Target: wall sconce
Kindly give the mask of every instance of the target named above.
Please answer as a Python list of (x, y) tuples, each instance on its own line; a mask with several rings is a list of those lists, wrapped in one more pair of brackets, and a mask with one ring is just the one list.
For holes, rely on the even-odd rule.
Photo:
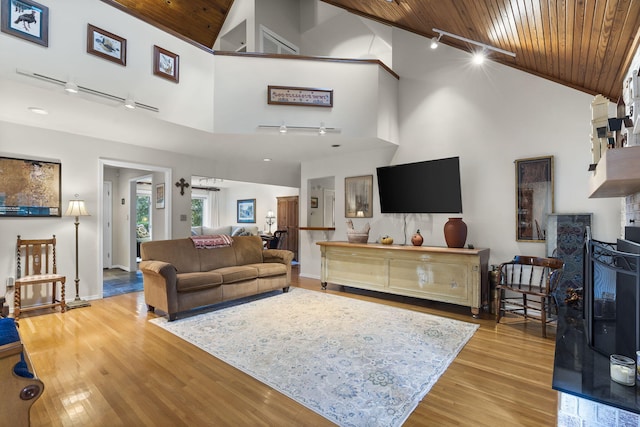
[(267, 235), (272, 235), (271, 228), (275, 221), (275, 216), (273, 211), (271, 210), (270, 209), (267, 213), (266, 219), (266, 223), (268, 226), (269, 227)]

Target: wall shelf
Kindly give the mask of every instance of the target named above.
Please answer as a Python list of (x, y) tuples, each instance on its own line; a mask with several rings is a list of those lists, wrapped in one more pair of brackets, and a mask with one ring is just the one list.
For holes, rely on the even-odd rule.
[(623, 197), (640, 192), (640, 155), (640, 146), (633, 146), (606, 150), (599, 161), (595, 170), (589, 179), (589, 198)]

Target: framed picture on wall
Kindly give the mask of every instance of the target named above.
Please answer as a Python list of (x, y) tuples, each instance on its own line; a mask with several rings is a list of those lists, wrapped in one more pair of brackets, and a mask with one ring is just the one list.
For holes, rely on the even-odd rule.
[(156, 185), (156, 201), (155, 205), (156, 209), (164, 209), (165, 207), (165, 183), (161, 183)]
[(516, 176), (516, 241), (541, 242), (546, 241), (546, 232), (547, 218), (554, 210), (554, 187), (553, 156), (540, 157), (515, 160)]
[(373, 175), (368, 175), (364, 176), (350, 177), (345, 178), (345, 218), (369, 218), (373, 217)]
[(318, 204), (319, 202), (318, 197), (311, 197), (310, 200), (310, 208), (318, 208)]
[(237, 200), (237, 223), (256, 223), (256, 199), (243, 199), (241, 200)]
[(154, 45), (153, 66), (153, 74), (177, 83), (179, 82), (179, 56), (169, 51), (158, 46)]
[(49, 11), (48, 7), (29, 0), (1, 0), (1, 23), (0, 27), (1, 31), (46, 47), (48, 46)]
[(126, 55), (127, 43), (126, 39), (92, 25), (88, 23), (87, 32), (87, 52), (100, 57), (124, 66), (126, 66)]
[(61, 163), (48, 161), (0, 157), (0, 168), (3, 178), (2, 190), (0, 194), (0, 218), (5, 217), (23, 218), (34, 217), (61, 217)]

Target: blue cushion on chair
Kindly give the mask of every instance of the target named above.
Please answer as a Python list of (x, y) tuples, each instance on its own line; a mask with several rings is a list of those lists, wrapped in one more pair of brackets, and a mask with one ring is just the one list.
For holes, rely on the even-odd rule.
[[(11, 343), (20, 341), (20, 339), (14, 319), (10, 318), (0, 318), (0, 345), (10, 344)], [(14, 373), (20, 377), (29, 378), (34, 378), (34, 375), (29, 370), (24, 357), (24, 353), (20, 354), (21, 359), (14, 367)]]
[(3, 345), (15, 342), (20, 340), (16, 325), (14, 319), (10, 318), (0, 318), (0, 345)]

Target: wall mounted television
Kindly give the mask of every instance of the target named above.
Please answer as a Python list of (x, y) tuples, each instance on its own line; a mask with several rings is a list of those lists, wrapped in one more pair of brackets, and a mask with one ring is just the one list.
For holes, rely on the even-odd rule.
[(441, 213), (462, 214), (461, 184), (460, 175), (459, 156), (441, 159), (387, 166), (377, 168), (377, 176), (381, 210), (382, 213)]
[(0, 218), (5, 217), (61, 217), (61, 164), (57, 162), (0, 157)]

